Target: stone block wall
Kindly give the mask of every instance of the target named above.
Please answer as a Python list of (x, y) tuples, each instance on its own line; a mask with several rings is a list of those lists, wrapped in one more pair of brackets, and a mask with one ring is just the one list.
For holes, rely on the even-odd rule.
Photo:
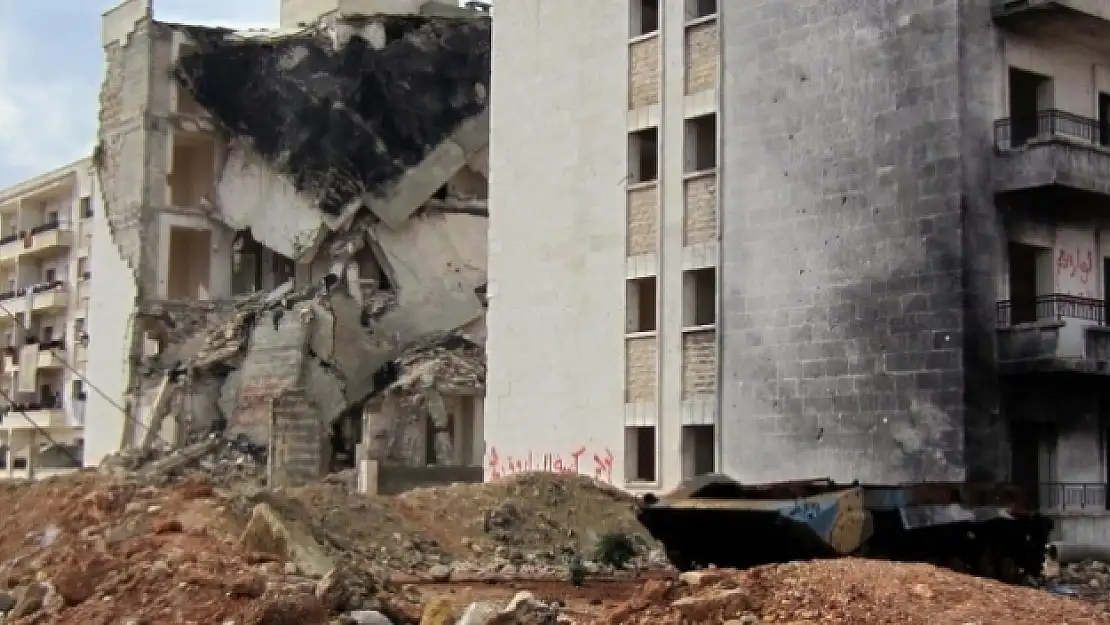
[(685, 332), (683, 336), (682, 353), (683, 370), (682, 379), (682, 397), (684, 401), (700, 396), (712, 396), (716, 391), (717, 364), (716, 345), (716, 333), (711, 330)]
[(694, 245), (716, 241), (717, 235), (717, 183), (716, 176), (712, 173), (707, 174), (688, 178), (684, 184), (685, 202), (684, 211), (684, 245)]
[(657, 337), (653, 335), (628, 338), (626, 342), (626, 399), (627, 403), (650, 402), (656, 402), (657, 364)]
[(693, 94), (716, 88), (720, 48), (718, 22), (714, 20), (695, 24), (686, 29), (685, 54), (686, 63), (685, 78), (685, 94)]
[(661, 99), (661, 64), (660, 37), (657, 35), (634, 42), (629, 47), (629, 98), (628, 109), (635, 109), (659, 103)]
[(653, 253), (658, 249), (658, 235), (659, 191), (657, 183), (645, 183), (629, 190), (627, 213), (628, 220), (627, 237), (627, 252), (629, 256)]

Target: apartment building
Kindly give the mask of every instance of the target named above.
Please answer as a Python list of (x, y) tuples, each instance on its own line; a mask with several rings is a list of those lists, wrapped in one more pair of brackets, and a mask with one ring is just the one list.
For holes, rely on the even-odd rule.
[(490, 252), (489, 375), (486, 404), (487, 467), (494, 475), (528, 466), (593, 474), (630, 489), (666, 489), (688, 476), (715, 469), (749, 482), (828, 476), (843, 480), (1013, 480), (1058, 518), (1061, 537), (1104, 541), (1110, 534), (1107, 502), (1110, 342), (1106, 310), (1110, 270), (1110, 148), (1110, 1), (976, 2), (818, 3), (631, 0), (601, 4), (518, 2), (495, 4)]
[(89, 159), (82, 160), (0, 191), (0, 311), (0, 389), (3, 395), (3, 417), (0, 421), (0, 478), (35, 477), (78, 469), (83, 451), (85, 407), (88, 392), (84, 378), (88, 357), (89, 335), (86, 330), (91, 280), (90, 253), (96, 192)]

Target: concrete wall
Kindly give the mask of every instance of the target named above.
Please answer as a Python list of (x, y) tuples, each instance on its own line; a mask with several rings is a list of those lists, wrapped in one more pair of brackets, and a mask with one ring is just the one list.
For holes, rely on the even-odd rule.
[(386, 495), (396, 495), (416, 488), (448, 485), (456, 483), (479, 483), (483, 481), (483, 468), (479, 466), (428, 466), (416, 467), (379, 465), (377, 469), (378, 480), (377, 494)]
[(486, 405), (486, 476), (491, 479), (517, 468), (554, 466), (575, 467), (581, 473), (595, 474), (594, 454), (602, 461), (614, 455), (612, 481), (623, 484), (622, 468), (624, 332), (625, 214), (627, 75), (627, 2), (514, 0), (494, 3), (493, 61), (495, 68), (491, 100), (488, 357), (489, 361)]
[[(722, 469), (740, 479), (755, 481), (825, 476), (876, 481), (958, 479), (1003, 471), (1001, 433), (990, 428), (998, 409), (991, 330), (1002, 240), (989, 193), (990, 125), (997, 95), (997, 48), (986, 3), (905, 1), (876, 6), (852, 2), (722, 3), (723, 73), (721, 187), (721, 316)], [(965, 382), (976, 390), (965, 398)]]

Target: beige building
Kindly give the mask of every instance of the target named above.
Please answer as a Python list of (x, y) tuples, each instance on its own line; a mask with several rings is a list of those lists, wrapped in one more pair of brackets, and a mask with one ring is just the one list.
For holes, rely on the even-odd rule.
[(716, 377), (717, 143), (718, 26), (716, 2), (631, 2), (580, 3), (576, 2), (495, 2), (493, 117), (491, 164), (489, 367), (486, 405), (487, 471), (492, 477), (527, 469), (577, 471), (634, 489), (670, 487), (686, 476), (714, 470), (715, 462)]
[(4, 416), (0, 424), (1, 463), (0, 477), (39, 477), (78, 467), (83, 451), (83, 430), (87, 392), (84, 375), (88, 354), (86, 324), (91, 282), (90, 257), (95, 196), (90, 159), (85, 159), (0, 191), (0, 323), (0, 341), (3, 353), (0, 363), (0, 388), (3, 394)]

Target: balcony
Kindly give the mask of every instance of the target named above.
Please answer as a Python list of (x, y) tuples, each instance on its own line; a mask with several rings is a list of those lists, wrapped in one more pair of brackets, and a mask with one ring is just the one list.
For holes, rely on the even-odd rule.
[(1043, 511), (1059, 513), (1101, 513), (1107, 511), (1107, 483), (1044, 482), (1038, 486), (1038, 507)]
[[(37, 365), (40, 370), (64, 369), (66, 365), (66, 360), (67, 356), (64, 350), (64, 341), (60, 341), (61, 345), (47, 346), (51, 344), (44, 344), (39, 352)], [(51, 343), (59, 343), (59, 341), (55, 341)]]
[(23, 247), (18, 234), (10, 234), (0, 238), (0, 264), (14, 263), (22, 251)]
[(1059, 110), (1046, 110), (1025, 118), (1007, 118), (996, 121), (994, 127), (994, 139), (997, 152), (992, 173), (995, 192), (1001, 194), (1029, 193), (1052, 194), (1059, 196), (1110, 196), (1110, 123), (1092, 119)]
[(991, 5), (993, 19), (999, 26), (1020, 34), (1036, 37), (1062, 37), (1101, 51), (1110, 50), (1110, 0), (992, 0)]
[(52, 310), (63, 310), (67, 308), (69, 303), (69, 294), (64, 283), (58, 281), (46, 283), (31, 288), (32, 294), (30, 301), (32, 310), (36, 312)]
[(1040, 372), (1110, 374), (1110, 326), (1106, 325), (1105, 304), (1102, 300), (1058, 294), (1052, 294), (1025, 300), (999, 302), (997, 323), (998, 339), (998, 358), (1004, 374), (1024, 374)]
[(68, 224), (64, 226), (58, 222), (53, 222), (34, 227), (22, 236), (22, 255), (34, 257), (50, 255), (71, 246), (73, 242), (73, 233)]
[(2, 420), (5, 427), (15, 429), (53, 428), (70, 427), (60, 397), (55, 397), (46, 402), (24, 403), (16, 403), (6, 410)]

